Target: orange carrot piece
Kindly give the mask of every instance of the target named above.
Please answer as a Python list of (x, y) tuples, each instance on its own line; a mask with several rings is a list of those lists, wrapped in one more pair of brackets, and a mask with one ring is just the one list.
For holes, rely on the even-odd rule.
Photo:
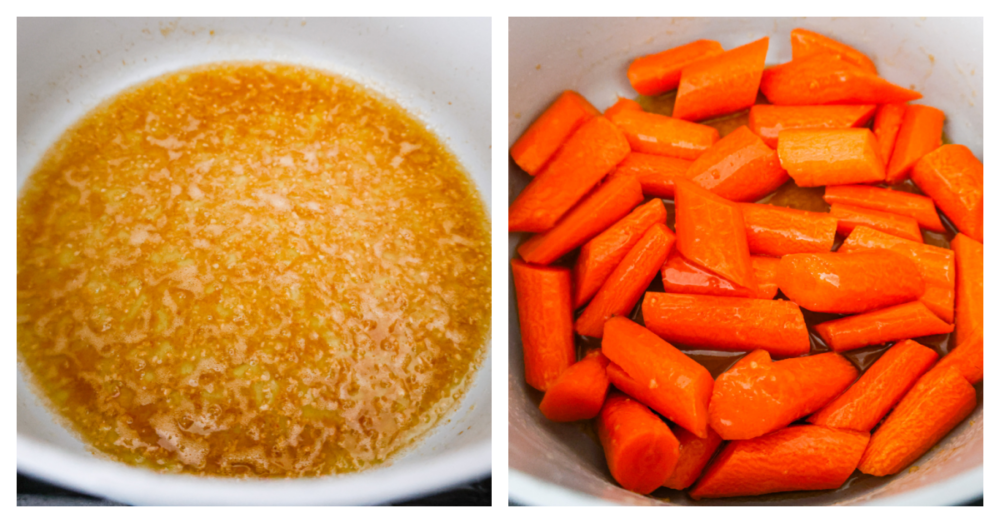
[(801, 28), (791, 30), (791, 43), (793, 60), (802, 59), (813, 55), (827, 53), (839, 55), (841, 60), (851, 63), (872, 74), (877, 74), (876, 66), (869, 57), (852, 47), (817, 33)]
[(640, 57), (634, 60), (628, 68), (627, 76), (633, 88), (640, 94), (646, 96), (656, 96), (677, 88), (680, 81), (682, 68), (692, 63), (707, 58), (722, 54), (724, 50), (718, 41), (702, 39), (657, 53)]
[(882, 182), (885, 178), (885, 169), (878, 155), (876, 140), (869, 129), (853, 129), (817, 130), (786, 130), (780, 132), (777, 150), (781, 164), (799, 187), (812, 187), (824, 185), (844, 185)]
[(707, 369), (647, 329), (626, 318), (619, 317), (608, 320), (602, 346), (605, 356), (613, 362), (608, 367), (609, 380), (618, 388), (699, 437), (708, 437), (708, 406), (714, 383)]
[(576, 92), (567, 90), (563, 92), (528, 128), (511, 147), (510, 152), (514, 160), (524, 171), (533, 176), (540, 172), (557, 151), (577, 129), (599, 112), (584, 98)]
[(664, 482), (663, 486), (670, 489), (681, 490), (688, 488), (697, 480), (713, 455), (723, 441), (719, 435), (709, 428), (707, 437), (701, 438), (681, 427), (677, 427), (674, 432), (679, 442), (679, 459), (672, 475)]
[(745, 351), (760, 348), (777, 357), (795, 356), (807, 353), (810, 348), (809, 336), (801, 310), (796, 304), (783, 300), (767, 300), (696, 295), (685, 295), (648, 292), (643, 300), (642, 309), (643, 318), (647, 328), (667, 341), (726, 351)]
[(894, 345), (879, 358), (848, 390), (807, 419), (809, 423), (826, 427), (870, 432), (882, 419), (903, 397), (924, 373), (928, 371), (939, 358), (935, 351), (912, 340), (904, 340)]
[(604, 115), (607, 118), (611, 119), (616, 114), (623, 111), (644, 111), (638, 102), (630, 99), (619, 97), (616, 103), (605, 110)]
[(545, 392), (565, 370), (576, 361), (575, 344), (572, 328), (572, 308), (570, 298), (570, 270), (563, 268), (534, 266), (518, 260), (511, 260), (513, 277), (517, 298), (525, 368), (525, 379), (530, 386)]
[(984, 306), (984, 249), (983, 244), (974, 240), (963, 234), (959, 233), (951, 242), (951, 247), (955, 255), (956, 279), (955, 342), (959, 345), (964, 343), (968, 340), (983, 336)]
[(687, 259), (743, 288), (755, 289), (743, 216), (738, 206), (690, 182), (678, 180), (676, 184), (676, 226), (679, 252)]
[(910, 258), (888, 250), (873, 250), (850, 253), (814, 253), (785, 255), (780, 262), (778, 272), (778, 286), (789, 299), (803, 308), (817, 312), (845, 314), (865, 312), (919, 299), (924, 294), (925, 286), (918, 268)]
[(909, 174), (914, 164), (922, 157), (940, 147), (945, 116), (943, 112), (933, 107), (914, 104), (907, 107), (900, 125), (892, 155), (886, 167), (886, 183), (891, 185), (903, 181)]
[(846, 317), (821, 323), (814, 327), (816, 332), (833, 351), (840, 352), (906, 339), (953, 332), (954, 327), (944, 322), (930, 311), (922, 302), (915, 301), (853, 316)]
[(878, 143), (878, 147), (879, 155), (885, 165), (889, 163), (902, 120), (907, 108), (907, 104), (903, 103), (891, 103), (879, 105), (876, 111), (872, 129)]
[(915, 461), (930, 449), (974, 410), (977, 402), (975, 390), (956, 368), (947, 368), (940, 372), (933, 370), (924, 375), (904, 397), (871, 438), (858, 467), (861, 472), (876, 476), (883, 476), (898, 473)]
[(932, 199), (926, 196), (888, 189), (859, 185), (837, 186), (826, 187), (824, 199), (828, 204), (843, 204), (910, 217), (915, 219), (920, 227), (935, 232), (946, 232)]
[(653, 199), (637, 208), (612, 226), (585, 244), (581, 249), (573, 269), (573, 308), (579, 308), (593, 297), (615, 269), (648, 229), (658, 223), (665, 223), (667, 215), (666, 210), (661, 200)]
[(868, 227), (861, 226), (854, 229), (841, 246), (838, 252), (846, 253), (877, 249), (887, 249), (908, 257), (918, 266), (926, 288), (921, 300), (928, 308), (946, 322), (950, 323), (954, 321), (955, 288), (956, 277), (955, 272), (955, 251), (911, 241), (874, 230)]
[(672, 474), (679, 456), (679, 443), (665, 423), (645, 406), (623, 394), (612, 392), (608, 397), (596, 421), (596, 427), (612, 477), (625, 489), (642, 494), (648, 494), (657, 489)]
[(627, 315), (634, 307), (665, 261), (675, 242), (675, 236), (665, 224), (659, 223), (650, 227), (614, 270), (575, 323), (576, 332), (585, 336), (602, 337), (605, 323), (610, 317)]
[(696, 294), (735, 297), (746, 297), (769, 300), (774, 298), (778, 292), (777, 277), (778, 258), (751, 256), (751, 263), (757, 287), (751, 290), (736, 286), (727, 280), (716, 275), (685, 259), (676, 251), (671, 253), (661, 270), (661, 276), (665, 292), (676, 294)]
[(741, 126), (717, 142), (689, 166), (687, 177), (693, 182), (721, 197), (731, 201), (754, 201), (774, 191), (788, 180), (788, 175), (781, 166), (776, 152), (765, 144), (762, 140), (745, 126)]
[(818, 213), (770, 205), (744, 203), (739, 206), (745, 223), (748, 246), (751, 254), (780, 257), (788, 254), (818, 252), (828, 252), (832, 249), (835, 239), (838, 220), (826, 213)]
[(603, 116), (596, 116), (581, 126), (566, 142), (549, 163), (516, 198), (509, 208), (508, 225), (509, 231), (543, 232), (548, 230), (628, 154), (629, 150), (628, 142), (620, 130)]
[(884, 79), (842, 59), (840, 55), (821, 53), (792, 61), (764, 70), (760, 85), (760, 89), (771, 103), (777, 105), (858, 104), (880, 104), (905, 102), (921, 98), (920, 93), (893, 84)]
[(984, 186), (983, 165), (968, 148), (962, 145), (949, 144), (942, 146), (926, 155), (915, 163), (912, 172), (912, 179), (935, 203), (961, 232), (979, 242), (984, 241), (983, 222), (983, 193)]
[(603, 231), (630, 212), (633, 208), (642, 202), (643, 198), (640, 183), (634, 179), (626, 177), (620, 177), (610, 180), (599, 187), (563, 216), (553, 228), (544, 233), (534, 236), (518, 247), (518, 252), (525, 261), (536, 264), (548, 265)]
[(718, 130), (712, 127), (658, 114), (635, 111), (622, 111), (612, 116), (611, 121), (621, 129), (633, 152), (671, 156), (688, 160), (694, 160), (720, 139)]
[(923, 239), (917, 220), (911, 217), (844, 204), (835, 203), (831, 205), (830, 215), (838, 219), (838, 233), (846, 237), (858, 226), (866, 226), (879, 231), (923, 244)]
[(747, 109), (753, 105), (756, 98), (762, 75), (769, 42), (768, 36), (758, 40), (688, 65), (682, 69), (673, 114), (675, 118), (692, 121), (698, 121)]
[(983, 337), (980, 335), (969, 339), (953, 349), (935, 366), (935, 370), (951, 367), (956, 368), (964, 378), (972, 384), (976, 384), (983, 380), (984, 366)]
[(869, 434), (851, 431), (806, 425), (788, 427), (754, 439), (729, 443), (707, 469), (689, 494), (695, 499), (758, 495), (778, 492), (835, 489), (843, 485), (855, 469), (869, 442)]
[(751, 439), (774, 431), (818, 410), (849, 387), (858, 376), (857, 369), (843, 356), (830, 352), (799, 358), (772, 361), (771, 357), (765, 350), (754, 350), (717, 378), (709, 406), (709, 424), (724, 440), (738, 440)]
[(839, 129), (863, 126), (870, 120), (876, 109), (876, 105), (828, 105), (796, 106), (754, 105), (750, 110), (748, 127), (756, 134), (772, 149), (777, 148), (779, 132), (783, 130), (796, 129)]
[(557, 422), (570, 422), (595, 418), (603, 406), (609, 385), (606, 368), (610, 361), (598, 351), (594, 351), (578, 362), (566, 369), (545, 393), (539, 407), (547, 419)]
[(689, 179), (688, 170), (692, 161), (673, 157), (639, 153), (632, 152), (617, 167), (611, 176), (633, 176), (640, 182), (644, 195), (648, 197), (665, 198), (672, 199), (674, 195), (674, 181), (678, 179)]

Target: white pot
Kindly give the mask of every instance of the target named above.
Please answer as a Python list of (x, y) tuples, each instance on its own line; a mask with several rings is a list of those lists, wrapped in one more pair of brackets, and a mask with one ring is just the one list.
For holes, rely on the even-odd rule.
[[(789, 32), (796, 27), (810, 29), (850, 44), (874, 59), (881, 75), (894, 83), (921, 91), (925, 97), (919, 101), (943, 110), (947, 116), (945, 132), (953, 142), (967, 145), (979, 158), (983, 159), (983, 19), (837, 19), (743, 18), (675, 19), (625, 18), (599, 19), (511, 19), (509, 26), (509, 146), (563, 89), (576, 89), (600, 110), (612, 105), (618, 96), (636, 97), (625, 75), (631, 59), (703, 38), (718, 40), (726, 50), (769, 35), (768, 65), (791, 60)], [(610, 477), (601, 448), (576, 425), (548, 422), (537, 409), (538, 395), (524, 383), (522, 351), (514, 292), (509, 286), (510, 343), (509, 356), (509, 484), (511, 500), (528, 504), (628, 504), (633, 505), (692, 504), (687, 496), (675, 496), (669, 502), (633, 494), (618, 487)], [(914, 465), (918, 468), (885, 478), (862, 477), (838, 490), (713, 501), (717, 504), (854, 504), (867, 503), (927, 505), (960, 503), (983, 495), (983, 422), (982, 389), (978, 385), (979, 405), (971, 417)], [(510, 202), (528, 182), (528, 177), (510, 161)], [(521, 236), (511, 235), (509, 253), (512, 259)]]
[[(18, 19), (18, 109), (18, 189), (46, 150), (65, 129), (102, 100), (131, 85), (173, 70), (204, 63), (228, 60), (273, 60), (318, 67), (352, 78), (394, 99), (438, 133), (472, 175), (487, 206), (490, 202), (491, 118), (491, 23), (489, 19), (264, 19), (24, 19)], [(120, 464), (91, 454), (78, 439), (54, 421), (26, 385), (19, 369), (17, 389), (17, 471), (76, 490), (131, 504), (358, 504), (379, 503), (423, 494), (485, 476), (491, 472), (491, 357), (486, 357), (461, 405), (431, 435), (387, 466), (366, 472), (313, 479), (246, 481), (163, 474)]]

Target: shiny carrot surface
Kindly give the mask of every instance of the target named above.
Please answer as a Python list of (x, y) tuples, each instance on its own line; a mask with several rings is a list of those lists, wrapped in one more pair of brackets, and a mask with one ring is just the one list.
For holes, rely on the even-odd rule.
[(841, 204), (880, 211), (913, 218), (917, 221), (920, 228), (936, 232), (945, 232), (945, 228), (940, 219), (932, 199), (926, 196), (883, 188), (860, 185), (849, 185), (845, 186), (830, 186), (825, 189), (824, 200), (830, 204)]
[(587, 100), (574, 91), (567, 90), (562, 93), (529, 127), (512, 146), (510, 152), (513, 159), (524, 171), (533, 176), (539, 173), (558, 150), (580, 126), (599, 113)]

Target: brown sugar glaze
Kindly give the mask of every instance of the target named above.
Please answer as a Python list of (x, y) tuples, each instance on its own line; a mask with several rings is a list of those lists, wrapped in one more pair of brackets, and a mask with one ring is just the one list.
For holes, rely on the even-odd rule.
[(68, 130), (31, 175), (18, 200), (18, 354), (40, 395), (94, 449), (120, 461), (168, 471), (227, 476), (296, 477), (355, 471), (378, 465), (428, 431), (457, 404), (484, 355), (491, 310), (490, 241), (487, 211), (467, 174), (436, 137), (399, 106), (347, 80), (314, 69), (270, 63), (229, 63), (204, 66), (162, 76), (113, 97)]

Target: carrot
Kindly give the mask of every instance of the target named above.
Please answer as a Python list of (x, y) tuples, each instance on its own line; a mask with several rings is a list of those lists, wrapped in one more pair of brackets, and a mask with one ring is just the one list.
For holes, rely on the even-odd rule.
[(616, 114), (623, 111), (644, 111), (638, 102), (630, 99), (619, 97), (616, 103), (604, 111), (604, 116), (610, 119)]
[(905, 102), (921, 98), (921, 93), (895, 85), (851, 63), (841, 59), (842, 55), (821, 53), (788, 62), (765, 70), (759, 87), (771, 104), (778, 105), (857, 104), (880, 104)]
[(788, 175), (781, 166), (776, 152), (768, 146), (746, 126), (741, 126), (716, 143), (690, 165), (687, 177), (700, 186), (728, 200), (735, 201), (754, 201), (772, 192), (788, 180)]
[(841, 352), (905, 339), (953, 332), (954, 327), (944, 322), (930, 311), (922, 302), (918, 301), (820, 323), (814, 327), (816, 332), (833, 351)]
[(852, 47), (817, 33), (801, 28), (791, 30), (791, 41), (793, 61), (817, 54), (828, 53), (839, 55), (840, 59), (855, 65), (872, 74), (878, 74), (875, 65), (869, 57)]
[(666, 424), (646, 407), (625, 395), (612, 391), (601, 410), (596, 422), (596, 427), (612, 477), (625, 489), (646, 495), (659, 487), (673, 472), (679, 456), (679, 444)]
[(708, 437), (708, 406), (714, 382), (707, 369), (647, 329), (626, 318), (611, 318), (607, 323), (606, 334), (602, 342), (603, 354), (613, 362), (608, 367), (609, 380), (618, 388), (699, 437)]
[(984, 367), (983, 338), (980, 334), (975, 337), (969, 339), (952, 350), (935, 366), (935, 370), (951, 367), (956, 368), (964, 378), (972, 384), (980, 383), (983, 379)]
[(773, 149), (777, 147), (779, 131), (791, 129), (839, 129), (863, 126), (870, 120), (876, 109), (876, 105), (828, 105), (796, 106), (755, 105), (749, 110), (749, 128), (762, 139), (767, 146)]
[(570, 298), (570, 270), (563, 268), (534, 266), (518, 260), (512, 260), (513, 279), (517, 295), (518, 309), (525, 367), (525, 377), (527, 384), (544, 392), (576, 359), (572, 323), (572, 308)]
[(879, 105), (876, 111), (872, 129), (878, 143), (878, 147), (879, 155), (885, 165), (889, 163), (902, 120), (907, 108), (907, 104), (903, 103), (890, 103)]
[(533, 176), (539, 173), (556, 152), (577, 129), (599, 112), (584, 98), (576, 92), (568, 90), (562, 93), (528, 128), (518, 139), (510, 149), (512, 158), (524, 171)]
[(679, 459), (672, 475), (664, 482), (663, 486), (670, 489), (681, 490), (688, 488), (696, 481), (711, 458), (722, 442), (721, 437), (709, 428), (707, 437), (701, 438), (681, 427), (677, 427), (674, 432), (679, 442)]
[(843, 356), (830, 352), (804, 357), (773, 361), (765, 350), (754, 350), (717, 378), (709, 406), (709, 424), (725, 440), (738, 440), (751, 439), (781, 428), (819, 409), (848, 388), (858, 375), (857, 369)]
[(824, 199), (828, 204), (844, 204), (914, 218), (918, 223), (919, 227), (936, 232), (946, 232), (932, 200), (925, 196), (906, 192), (860, 185), (851, 186), (836, 186), (826, 187)]
[(640, 57), (634, 60), (629, 66), (627, 75), (630, 82), (635, 91), (644, 96), (655, 96), (676, 89), (680, 81), (682, 69), (693, 62), (718, 55), (723, 53), (723, 47), (716, 41), (702, 39), (657, 53)]
[(546, 391), (539, 407), (547, 419), (557, 422), (569, 422), (590, 419), (597, 416), (604, 403), (609, 384), (606, 370), (609, 360), (598, 351), (594, 351), (565, 370)]
[(551, 263), (603, 231), (630, 212), (634, 207), (644, 200), (639, 182), (632, 178), (620, 177), (611, 180), (599, 187), (563, 216), (551, 230), (534, 236), (518, 247), (518, 252), (526, 262), (544, 265)]
[(929, 106), (913, 104), (907, 107), (900, 125), (892, 155), (886, 167), (886, 184), (893, 184), (903, 181), (909, 174), (913, 166), (920, 158), (941, 146), (941, 137), (945, 116), (943, 112), (938, 109)]
[(904, 340), (894, 345), (879, 358), (848, 390), (810, 417), (808, 422), (816, 425), (867, 432), (871, 431), (882, 419), (903, 397), (919, 378), (937, 362), (938, 356), (935, 351), (911, 340)]
[(702, 120), (746, 109), (752, 106), (756, 98), (762, 75), (769, 42), (768, 36), (758, 40), (688, 65), (682, 69), (673, 113), (673, 117), (691, 121)]
[(924, 282), (915, 263), (907, 257), (888, 250), (874, 250), (851, 253), (814, 253), (786, 255), (781, 259), (778, 270), (778, 286), (788, 298), (803, 308), (817, 312), (845, 314), (865, 312), (915, 300), (922, 296), (925, 290)]
[(874, 135), (867, 129), (808, 130), (792, 130), (780, 131), (777, 151), (781, 164), (799, 187), (812, 187), (824, 185), (842, 185), (883, 182), (885, 176), (885, 169), (879, 157)]
[(635, 111), (621, 111), (612, 116), (611, 121), (621, 129), (633, 152), (671, 156), (688, 160), (694, 160), (720, 139), (718, 130), (712, 127), (658, 114)]
[(926, 289), (921, 301), (933, 312), (946, 322), (951, 323), (954, 318), (955, 288), (955, 253), (951, 250), (915, 242), (874, 230), (868, 227), (861, 226), (854, 229), (841, 246), (838, 252), (846, 253), (877, 249), (887, 249), (910, 258), (917, 265), (925, 284)]
[(866, 226), (879, 231), (923, 244), (923, 237), (916, 219), (911, 217), (844, 204), (835, 203), (831, 205), (830, 215), (838, 219), (838, 233), (846, 237), (858, 226)]
[(943, 145), (915, 162), (912, 172), (913, 181), (928, 195), (961, 232), (979, 242), (983, 242), (983, 193), (984, 186), (983, 165), (965, 145)]
[(661, 270), (661, 276), (665, 292), (676, 294), (698, 294), (734, 297), (748, 297), (760, 299), (773, 299), (778, 292), (777, 275), (778, 258), (751, 256), (751, 263), (757, 287), (752, 290), (736, 286), (730, 282), (688, 261), (675, 251), (671, 253)]
[(690, 182), (678, 180), (676, 184), (676, 225), (679, 252), (687, 259), (743, 288), (751, 289), (755, 288), (743, 218), (740, 208), (733, 203), (713, 194)]
[(955, 255), (956, 279), (955, 343), (960, 344), (983, 335), (984, 287), (984, 245), (960, 233), (951, 241), (951, 247)]
[(679, 179), (689, 179), (688, 170), (692, 161), (673, 157), (639, 153), (632, 152), (617, 167), (611, 176), (633, 176), (640, 182), (644, 195), (659, 198), (667, 198), (672, 199), (674, 195), (674, 180)]
[(628, 141), (618, 128), (603, 116), (596, 116), (585, 123), (570, 137), (549, 163), (516, 198), (509, 208), (508, 225), (509, 232), (543, 232), (549, 229), (629, 153)]
[(606, 230), (585, 244), (581, 249), (573, 269), (573, 308), (580, 307), (592, 298), (627, 254), (649, 228), (658, 223), (665, 223), (667, 215), (666, 210), (661, 200), (653, 199), (637, 208)]
[(761, 348), (778, 357), (795, 356), (808, 352), (810, 348), (809, 336), (802, 313), (797, 305), (789, 301), (674, 294), (648, 292), (643, 300), (642, 313), (646, 327), (667, 341), (726, 351), (743, 351)]
[(634, 307), (665, 261), (674, 244), (675, 236), (665, 224), (659, 223), (650, 227), (614, 270), (575, 323), (576, 332), (585, 336), (602, 338), (605, 321), (614, 316), (627, 315)]
[(940, 372), (933, 370), (924, 375), (904, 397), (896, 408), (873, 435), (858, 466), (861, 472), (876, 476), (883, 476), (898, 473), (915, 461), (932, 447), (974, 410), (976, 406), (976, 392), (966, 379), (954, 368), (947, 368)]
[(744, 203), (739, 206), (745, 223), (748, 246), (751, 254), (780, 257), (788, 254), (814, 252), (828, 252), (833, 248), (838, 223), (837, 219), (825, 213), (818, 213), (769, 205)]
[(754, 439), (729, 443), (703, 474), (701, 479), (689, 493), (694, 499), (757, 495), (798, 490), (823, 490), (840, 488), (854, 471), (869, 441), (869, 434), (823, 427), (801, 425), (789, 427)]

